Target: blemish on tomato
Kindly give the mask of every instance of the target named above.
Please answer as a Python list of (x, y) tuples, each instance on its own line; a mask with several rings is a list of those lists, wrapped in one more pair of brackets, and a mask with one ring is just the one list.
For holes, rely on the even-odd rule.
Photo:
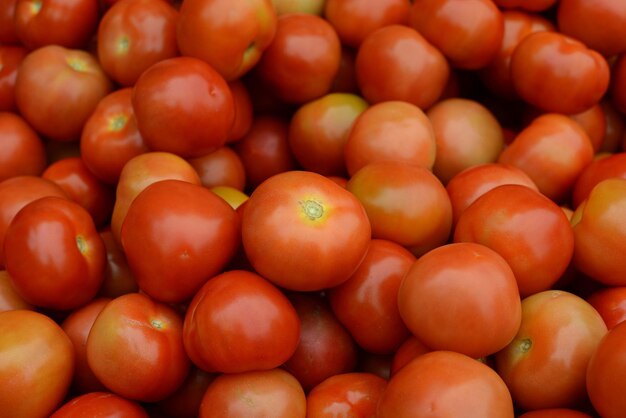
[(527, 338), (521, 341), (518, 347), (519, 351), (523, 353), (527, 353), (532, 347), (532, 340), (531, 340)]
[(157, 319), (152, 319), (150, 322), (151, 326), (154, 328), (159, 330), (163, 328), (164, 326), (163, 322)]

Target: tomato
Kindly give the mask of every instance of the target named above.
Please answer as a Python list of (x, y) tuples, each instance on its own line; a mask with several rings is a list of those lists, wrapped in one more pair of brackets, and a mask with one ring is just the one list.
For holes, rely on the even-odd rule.
[(390, 371), (391, 377), (412, 360), (417, 357), (430, 351), (432, 351), (427, 347), (415, 335), (411, 335), (400, 345), (394, 354), (391, 364)]
[(63, 400), (70, 386), (74, 369), (74, 356), (72, 343), (57, 323), (43, 314), (27, 310), (13, 310), (0, 313), (0, 379), (3, 383), (0, 387), (0, 410), (17, 418), (47, 418)]
[(262, 418), (271, 416), (273, 418), (304, 418), (306, 414), (306, 399), (303, 389), (295, 378), (287, 372), (278, 368), (268, 370), (254, 371), (232, 374), (224, 374), (217, 377), (208, 388), (203, 398), (200, 410), (199, 418), (206, 418), (218, 416), (222, 418)]
[(529, 11), (539, 12), (547, 10), (556, 4), (558, 0), (493, 0), (497, 5), (503, 8), (510, 9), (517, 8)]
[(245, 84), (240, 78), (229, 82), (228, 84), (234, 101), (235, 111), (235, 118), (231, 130), (227, 139), (227, 143), (232, 143), (237, 141), (244, 137), (250, 129), (255, 115), (251, 96)]
[(552, 408), (548, 409), (543, 409), (527, 412), (519, 416), (518, 418), (591, 418), (591, 416), (585, 413), (571, 409), (563, 408)]
[(568, 219), (557, 204), (538, 192), (522, 185), (502, 185), (487, 192), (480, 197), (461, 214), (454, 232), (454, 242), (475, 242), (491, 248), (503, 257), (510, 266), (515, 276), (521, 297), (551, 288), (565, 272), (571, 262), (574, 250), (574, 235)]
[(418, 256), (446, 242), (450, 236), (452, 217), (451, 205), (443, 184), (428, 169), (396, 162), (386, 162), (382, 161), (368, 164), (355, 173), (347, 183), (347, 190), (354, 194), (364, 207), (372, 228), (372, 237), (389, 240), (406, 247)]
[(20, 210), (15, 216), (7, 229), (4, 242), (6, 268), (17, 291), (25, 300), (34, 305), (59, 310), (68, 310), (76, 308), (88, 302), (96, 295), (103, 279), (106, 255), (104, 245), (88, 212), (81, 206), (68, 199), (55, 196), (50, 196), (33, 201)]
[(477, 101), (458, 98), (452, 98), (440, 101), (429, 109), (426, 113), (432, 125), (436, 141), (436, 155), (433, 167), (433, 172), (445, 185), (455, 175), (466, 168), (476, 165), (495, 162), (504, 147), (504, 135), (499, 122), (489, 110)]
[(121, 295), (138, 291), (138, 286), (134, 277), (131, 272), (121, 245), (117, 242), (110, 228), (106, 227), (99, 232), (105, 246), (107, 258), (103, 281), (98, 293), (99, 297), (114, 298)]
[(370, 417), (375, 416), (378, 401), (387, 384), (386, 380), (372, 373), (354, 372), (334, 375), (323, 381), (310, 391), (307, 396), (307, 418), (338, 418), (343, 416)]
[(22, 45), (32, 50), (48, 45), (57, 45), (69, 48), (82, 48), (86, 46), (95, 32), (98, 24), (99, 14), (99, 4), (97, 0), (16, 0), (16, 4), (13, 21), (16, 34)]
[(626, 233), (626, 228), (622, 220), (626, 209), (626, 179), (618, 178), (612, 178), (601, 181), (591, 191), (588, 198), (576, 208), (571, 221), (573, 227), (575, 241), (573, 261), (575, 267), (598, 282), (614, 286), (621, 286), (626, 284), (626, 274), (622, 260), (626, 257), (626, 250), (622, 244)]
[(19, 44), (19, 40), (15, 31), (14, 17), (17, 0), (4, 0), (0, 5), (0, 43), (7, 45)]
[(592, 162), (594, 154), (593, 147), (588, 136), (580, 125), (565, 115), (552, 113), (539, 116), (518, 134), (513, 141), (498, 157), (498, 162), (515, 166), (525, 172), (536, 184), (540, 192), (556, 202), (561, 202), (567, 199), (578, 177), (585, 167)]
[(361, 168), (369, 163), (377, 161), (399, 161), (426, 168), (431, 169), (435, 161), (436, 149), (435, 134), (430, 121), (422, 110), (411, 103), (400, 101), (388, 101), (376, 104), (366, 109), (356, 118), (348, 135), (343, 152), (346, 166), (349, 175), (353, 175)]
[(606, 124), (605, 136), (604, 137), (600, 147), (600, 152), (617, 152), (623, 149), (622, 145), (623, 139), (626, 135), (626, 119), (623, 114), (618, 111), (610, 98), (605, 98), (600, 104), (604, 113)]
[(312, 171), (324, 175), (345, 175), (346, 169), (344, 159), (344, 149), (355, 120), (368, 106), (367, 102), (359, 96), (349, 93), (330, 93), (320, 98), (308, 102), (296, 110), (290, 122), (288, 137), (288, 141), (291, 151), (298, 162), (305, 170)]
[(626, 319), (626, 287), (621, 286), (619, 287), (604, 287), (591, 293), (586, 299), (599, 313), (603, 318), (608, 329), (612, 329), (618, 324)]
[(246, 202), (249, 196), (240, 190), (229, 186), (215, 186), (208, 189), (226, 201), (233, 209), (237, 210), (242, 204)]
[(599, 151), (606, 133), (606, 120), (602, 106), (597, 104), (578, 114), (570, 115), (570, 117), (581, 125), (589, 137), (595, 152)]
[(211, 372), (236, 373), (257, 370), (268, 370), (282, 365), (295, 352), (299, 339), (300, 321), (294, 307), (281, 291), (262, 277), (255, 273), (241, 270), (230, 270), (208, 280), (196, 294), (190, 304), (186, 313), (183, 331), (183, 339), (186, 352), (193, 363), (201, 369)]
[(621, 323), (609, 331), (600, 342), (597, 348), (590, 359), (586, 374), (586, 388), (591, 402), (598, 413), (604, 418), (616, 418), (621, 417), (626, 409), (626, 402), (619, 388), (626, 375), (626, 353), (623, 348), (626, 343), (626, 323)]
[(443, 54), (414, 29), (403, 25), (388, 25), (369, 34), (363, 41), (358, 49), (355, 63), (357, 82), (363, 97), (372, 104), (384, 101), (399, 100), (411, 103), (419, 107), (423, 110), (429, 107), (437, 101), (443, 93), (450, 76), (449, 64)]
[(0, 270), (0, 312), (19, 309), (30, 310), (35, 310), (34, 306), (26, 302), (16, 291), (13, 286), (9, 275), (6, 270)]
[(211, 65), (227, 80), (234, 80), (245, 74), (257, 64), (265, 50), (270, 46), (277, 31), (277, 17), (270, 0), (185, 0), (181, 6), (177, 27), (177, 41), (183, 55), (199, 58)]
[(130, 86), (134, 85), (141, 73), (159, 61), (177, 56), (178, 52), (176, 37), (176, 26), (178, 18), (178, 11), (168, 1), (140, 0), (121, 0), (114, 3), (103, 15), (98, 26), (97, 41), (97, 56), (105, 72), (121, 86)]
[(27, 49), (20, 46), (0, 45), (0, 112), (11, 111), (13, 112), (17, 110), (14, 91), (18, 68), (24, 58), (28, 53)]
[(189, 57), (177, 57), (163, 60), (153, 65), (141, 74), (133, 89), (132, 104), (139, 131), (150, 150), (170, 152), (186, 158), (202, 156), (225, 144), (234, 121), (235, 115), (234, 101), (228, 85), (222, 76), (208, 64), (198, 59)]
[(422, 355), (412, 361), (394, 375), (390, 380), (379, 401), (376, 418), (406, 418), (418, 416), (434, 416), (444, 418), (514, 418), (514, 413), (511, 398), (506, 386), (497, 373), (483, 363), (459, 353), (448, 351), (436, 351)]
[(113, 416), (117, 418), (148, 418), (146, 411), (137, 403), (124, 398), (115, 394), (102, 391), (89, 393), (76, 397), (70, 400), (53, 413), (49, 418), (79, 418), (87, 416)]
[(616, 107), (624, 114), (626, 114), (626, 52), (618, 57), (617, 61), (614, 64), (612, 70), (612, 83), (610, 93)]
[(98, 315), (111, 299), (107, 298), (95, 298), (87, 304), (74, 310), (65, 318), (61, 324), (63, 330), (71, 341), (74, 349), (75, 367), (72, 383), (72, 388), (74, 392), (81, 394), (98, 391), (102, 391), (106, 390), (103, 384), (95, 376), (88, 363), (86, 349), (86, 345), (89, 333)]
[(230, 205), (209, 190), (199, 185), (180, 180), (162, 180), (147, 186), (133, 201), (129, 207), (121, 229), (121, 243), (127, 258), (128, 264), (141, 290), (154, 299), (165, 302), (184, 302), (190, 300), (207, 280), (222, 271), (234, 255), (240, 243), (239, 226), (239, 219)]
[(217, 377), (217, 374), (206, 372), (192, 365), (185, 381), (173, 394), (162, 400), (153, 404), (155, 410), (161, 413), (165, 413), (166, 416), (176, 418), (198, 418), (200, 407), (203, 397), (212, 381)]
[(561, 33), (541, 31), (528, 35), (516, 47), (511, 59), (511, 77), (516, 91), (523, 100), (547, 112), (570, 114), (579, 113), (598, 103), (609, 87), (609, 67), (605, 58), (582, 43)]
[(306, 393), (326, 379), (334, 375), (354, 371), (357, 361), (357, 347), (352, 337), (337, 319), (326, 299), (316, 294), (304, 293), (293, 293), (288, 295), (290, 301), (296, 310), (300, 321), (300, 337), (298, 345), (292, 356), (286, 361), (282, 367), (294, 376), (300, 383)]
[(335, 29), (343, 45), (358, 48), (367, 35), (382, 27), (394, 24), (407, 24), (409, 19), (410, 3), (405, 0), (381, 0), (374, 2), (366, 0), (326, 0), (324, 7), (324, 16)]
[(331, 86), (330, 92), (338, 92), (358, 94), (360, 93), (356, 79), (356, 71), (355, 67), (356, 53), (354, 49), (342, 45), (339, 70), (338, 71)]
[(313, 14), (318, 15), (322, 15), (326, 0), (272, 0), (273, 7), (278, 15), (297, 12)]
[(577, 178), (572, 193), (572, 204), (574, 208), (578, 207), (589, 195), (594, 187), (603, 180), (616, 177), (622, 178), (626, 178), (626, 152), (619, 152), (611, 155), (600, 155), (587, 165)]
[(398, 308), (401, 317), (410, 331), (429, 348), (436, 350), (452, 350), (476, 358), (493, 354), (508, 345), (519, 329), (521, 317), (521, 303), (513, 270), (499, 254), (485, 246), (473, 243), (456, 243), (442, 246), (428, 252), (414, 262), (403, 278), (398, 291)]
[(339, 69), (341, 54), (341, 42), (335, 30), (328, 21), (316, 15), (297, 13), (291, 13), (278, 16), (275, 37), (265, 51), (255, 68), (255, 72), (261, 83), (267, 84), (281, 100), (290, 103), (302, 104), (327, 94)]
[(245, 189), (246, 176), (245, 169), (240, 157), (233, 149), (228, 146), (223, 146), (201, 157), (189, 159), (188, 161), (198, 173), (203, 186), (210, 188), (220, 186), (227, 186), (239, 190)]
[(571, 407), (579, 404), (585, 400), (585, 375), (590, 358), (597, 348), (600, 341), (607, 331), (606, 325), (599, 314), (588, 302), (572, 293), (555, 290), (548, 290), (526, 297), (522, 302), (522, 322), (519, 331), (513, 340), (507, 347), (495, 354), (496, 369), (507, 385), (517, 406), (526, 410), (549, 408)]
[(78, 141), (85, 123), (101, 99), (111, 91), (112, 85), (93, 54), (83, 50), (66, 48), (56, 45), (48, 45), (30, 52), (23, 60), (18, 70), (15, 85), (15, 101), (20, 112), (33, 128), (46, 137), (60, 141)]
[(347, 329), (361, 348), (371, 353), (392, 354), (409, 335), (408, 329), (400, 316), (397, 305), (398, 291), (402, 279), (417, 257), (400, 245), (387, 240), (373, 239), (364, 259), (355, 272), (347, 281), (333, 288), (328, 291), (329, 300), (333, 311), (337, 318)]
[(154, 402), (165, 398), (173, 393), (184, 381), (190, 366), (189, 360), (185, 353), (182, 340), (183, 320), (179, 313), (168, 305), (157, 302), (140, 293), (132, 293), (115, 298), (104, 307), (93, 324), (87, 340), (86, 349), (88, 363), (94, 374), (109, 390), (128, 399), (149, 402)]
[(410, 17), (410, 24), (445, 55), (454, 67), (466, 69), (477, 69), (486, 66), (497, 54), (503, 39), (504, 25), (502, 14), (496, 5), (490, 0), (416, 0), (412, 2)]
[(47, 157), (44, 144), (39, 136), (22, 117), (17, 114), (6, 112), (0, 112), (0, 137), (2, 140), (0, 143), (0, 181), (13, 177), (24, 175), (29, 175), (38, 176), (44, 171), (47, 161)]

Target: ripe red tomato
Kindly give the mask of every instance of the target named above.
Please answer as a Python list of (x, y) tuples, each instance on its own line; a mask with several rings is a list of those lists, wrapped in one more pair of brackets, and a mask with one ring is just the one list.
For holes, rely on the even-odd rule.
[(127, 262), (126, 257), (120, 244), (118, 243), (109, 227), (106, 227), (99, 232), (105, 246), (107, 257), (103, 281), (98, 293), (99, 296), (107, 298), (114, 298), (129, 293), (133, 293), (139, 291), (138, 286)]
[[(0, 111), (4, 112), (7, 111), (15, 112), (17, 109), (15, 102), (15, 93), (14, 95), (15, 82), (19, 66), (29, 51), (25, 48), (20, 46), (0, 45)], [(3, 24), (0, 24), (0, 31), (4, 28)], [(0, 32), (0, 39), (2, 36)]]
[(392, 376), (405, 366), (412, 360), (417, 357), (430, 351), (432, 351), (423, 344), (418, 338), (411, 334), (396, 351), (392, 359), (390, 367), (390, 375)]
[(613, 154), (602, 154), (597, 156), (591, 163), (587, 165), (577, 178), (572, 193), (572, 204), (575, 209), (584, 202), (588, 197), (594, 187), (603, 180), (617, 177), (626, 179), (626, 152), (620, 152)]
[(6, 270), (0, 270), (0, 312), (20, 309), (27, 310), (35, 310), (34, 306), (26, 302), (16, 291), (13, 286), (9, 275)]
[(35, 200), (22, 208), (15, 216), (7, 229), (4, 241), (4, 250), (6, 268), (17, 291), (28, 302), (40, 307), (62, 310), (74, 309), (88, 302), (96, 295), (102, 282), (105, 266), (106, 254), (103, 242), (89, 213), (80, 205), (68, 199), (55, 196), (50, 196)]
[(519, 416), (518, 418), (592, 418), (591, 416), (585, 413), (571, 409), (563, 408), (551, 408), (549, 409), (541, 409), (533, 411), (527, 412)]
[(161, 400), (172, 394), (184, 381), (189, 369), (190, 363), (184, 349), (182, 340), (183, 320), (179, 313), (170, 306), (156, 301), (141, 293), (132, 293), (115, 298), (104, 307), (93, 324), (86, 343), (87, 360), (90, 367), (96, 377), (112, 392), (129, 399), (150, 402)]
[(102, 391), (83, 394), (72, 399), (63, 405), (52, 414), (49, 418), (83, 418), (87, 416), (113, 416), (117, 418), (148, 418), (149, 416), (141, 405), (109, 392)]
[(590, 294), (586, 299), (599, 313), (602, 317), (609, 330), (613, 328), (618, 324), (626, 319), (626, 287), (621, 286), (619, 287), (603, 287)]
[(309, 291), (331, 288), (344, 282), (352, 275), (365, 256), (371, 240), (371, 227), (365, 210), (357, 198), (348, 191), (327, 178), (313, 172), (292, 171), (274, 175), (257, 187), (246, 203), (242, 221), (242, 241), (245, 252), (255, 270), (264, 277), (281, 287), (292, 290)]
[(219, 186), (228, 186), (240, 190), (245, 189), (246, 175), (244, 165), (239, 155), (230, 146), (223, 146), (201, 157), (189, 159), (188, 161), (194, 168), (198, 172), (202, 185), (208, 188)]
[(162, 180), (147, 186), (132, 202), (129, 207), (121, 229), (121, 243), (127, 258), (128, 264), (141, 290), (154, 299), (165, 302), (184, 302), (190, 300), (208, 279), (222, 271), (234, 255), (240, 243), (239, 226), (239, 218), (229, 204), (205, 187), (180, 180)]
[(74, 355), (72, 343), (58, 324), (44, 314), (27, 310), (13, 310), (0, 313), (0, 381), (0, 411), (14, 417), (44, 418), (50, 415), (64, 399), (70, 386), (74, 370)]
[(406, 418), (429, 415), (444, 418), (514, 418), (514, 412), (510, 394), (505, 384), (495, 371), (483, 363), (459, 353), (450, 351), (434, 351), (418, 357), (396, 373), (390, 380), (379, 401), (376, 418)]
[(247, 371), (272, 369), (283, 364), (295, 351), (299, 340), (300, 328), (300, 321), (294, 308), (287, 298), (279, 289), (257, 274), (241, 270), (230, 270), (208, 280), (200, 290), (196, 293), (187, 310), (183, 330), (183, 339), (186, 352), (193, 363), (200, 368), (210, 372), (239, 373)]
[(17, 114), (13, 113), (0, 111), (0, 150), (0, 181), (13, 177), (24, 175), (29, 175), (38, 176), (44, 171), (47, 161), (47, 157), (44, 144), (39, 136), (23, 118)]

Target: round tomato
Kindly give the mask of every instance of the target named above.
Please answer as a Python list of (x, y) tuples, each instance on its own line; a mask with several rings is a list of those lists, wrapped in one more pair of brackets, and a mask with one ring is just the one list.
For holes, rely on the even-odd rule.
[(622, 286), (617, 287), (603, 287), (591, 293), (586, 299), (599, 313), (603, 318), (608, 329), (612, 329), (618, 324), (626, 319), (626, 287)]
[(0, 270), (0, 312), (19, 309), (30, 310), (35, 310), (34, 306), (26, 302), (16, 291), (13, 286), (9, 275), (6, 270)]
[(100, 235), (104, 243), (107, 255), (107, 262), (105, 267), (104, 278), (98, 294), (99, 296), (107, 298), (114, 298), (129, 293), (133, 293), (138, 291), (138, 286), (129, 266), (125, 255), (121, 246), (116, 240), (109, 226), (100, 230)]
[(0, 182), (14, 176), (29, 175), (38, 176), (46, 169), (47, 157), (44, 144), (39, 136), (23, 118), (17, 114), (13, 113), (0, 111), (0, 160)]
[[(29, 51), (25, 48), (20, 46), (0, 45), (0, 111), (4, 112), (7, 111), (15, 112), (17, 109), (15, 101), (15, 83), (19, 66)], [(4, 23), (0, 25), (2, 31)], [(2, 35), (0, 33), (0, 40)]]
[(70, 400), (53, 413), (49, 418), (83, 418), (87, 416), (108, 416), (118, 418), (147, 418), (149, 417), (145, 410), (139, 404), (112, 393), (104, 392), (91, 392), (74, 398)]
[(237, 153), (228, 146), (222, 146), (216, 150), (200, 157), (189, 159), (188, 161), (194, 168), (198, 172), (202, 185), (208, 188), (220, 186), (225, 186), (232, 187), (239, 190), (243, 190), (245, 186), (246, 178), (245, 168), (241, 159)]

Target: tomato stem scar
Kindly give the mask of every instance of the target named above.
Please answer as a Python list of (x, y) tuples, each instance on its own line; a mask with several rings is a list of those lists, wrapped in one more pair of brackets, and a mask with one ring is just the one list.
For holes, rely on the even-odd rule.
[(529, 351), (532, 347), (532, 342), (529, 338), (525, 339), (520, 342), (519, 349), (522, 353), (525, 353)]
[(299, 202), (306, 216), (311, 220), (318, 219), (322, 217), (324, 213), (324, 209), (322, 205), (318, 202), (313, 200), (307, 200), (303, 202)]

